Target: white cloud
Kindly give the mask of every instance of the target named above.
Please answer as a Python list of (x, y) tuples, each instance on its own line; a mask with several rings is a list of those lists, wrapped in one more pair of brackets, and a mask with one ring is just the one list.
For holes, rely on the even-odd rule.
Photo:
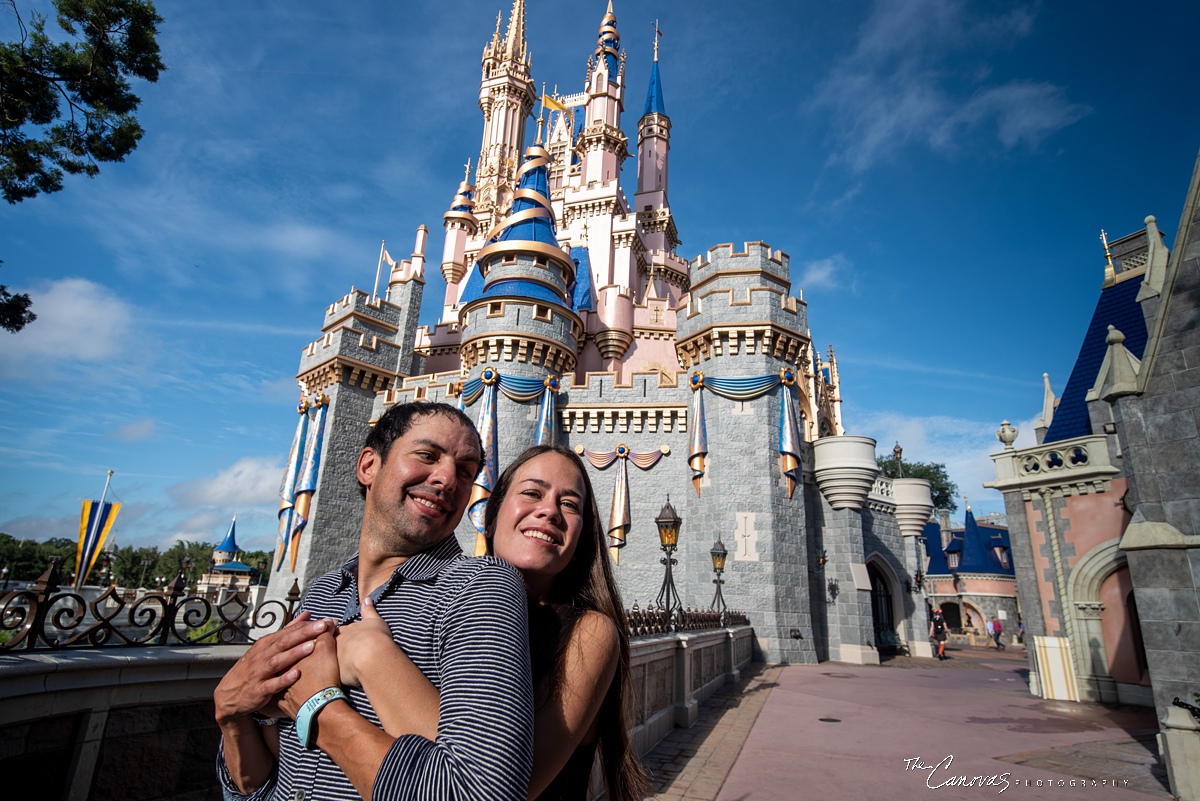
[[(890, 454), (892, 445), (897, 442), (902, 446), (905, 461), (941, 463), (945, 465), (950, 478), (958, 485), (960, 493), (970, 498), (972, 509), (978, 514), (1004, 511), (1002, 496), (995, 490), (983, 488), (983, 484), (996, 478), (991, 456), (1004, 448), (994, 435), (999, 426), (999, 421), (980, 421), (948, 416), (915, 416), (885, 411), (863, 413), (855, 420), (848, 433), (869, 436), (877, 440), (877, 453)], [(1028, 446), (1033, 444), (1031, 420), (1019, 424), (1020, 436), (1017, 447), (1027, 446), (1021, 442), (1028, 438)], [(964, 505), (961, 496), (958, 500), (960, 513)]]
[(830, 257), (815, 260), (804, 263), (801, 268), (801, 272), (797, 282), (798, 286), (806, 290), (836, 289), (846, 284), (846, 278), (851, 266), (849, 261), (843, 254), (836, 254)]
[(832, 161), (848, 164), (854, 172), (864, 172), (906, 145), (916, 143), (943, 152), (961, 144), (965, 135), (993, 122), (996, 139), (1005, 150), (1020, 146), (1035, 147), (1050, 135), (1089, 114), (1091, 108), (1070, 102), (1063, 87), (1035, 80), (1017, 80), (987, 85), (992, 70), (989, 64), (980, 65), (976, 54), (990, 54), (1009, 47), (1029, 35), (1033, 26), (1033, 12), (1023, 8), (979, 20), (963, 0), (914, 0), (902, 3), (879, 2), (861, 28), (855, 50), (835, 64), (816, 90), (809, 107), (830, 111), (836, 144)]
[(108, 438), (126, 442), (133, 442), (149, 438), (157, 432), (157, 426), (154, 420), (148, 418), (124, 424), (106, 434)]
[(278, 493), (282, 468), (279, 457), (244, 457), (215, 476), (197, 479), (172, 486), (168, 491), (180, 503), (190, 507), (202, 507), (209, 506), (234, 510), (248, 507), (278, 504)]
[(132, 318), (132, 305), (104, 286), (82, 278), (65, 278), (27, 290), (33, 301), (32, 310), (38, 318), (17, 335), (8, 336), (0, 353), (0, 375), (15, 377), (46, 373), (59, 365), (75, 362), (96, 363), (115, 359), (122, 353)]

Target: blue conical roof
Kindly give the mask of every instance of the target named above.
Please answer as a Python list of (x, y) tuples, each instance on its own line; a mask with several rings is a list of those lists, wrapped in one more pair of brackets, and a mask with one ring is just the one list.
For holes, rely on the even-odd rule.
[(643, 116), (654, 114), (665, 115), (665, 110), (660, 79), (658, 62), (656, 59), (652, 65), (651, 77), (646, 100), (645, 108)]
[(924, 573), (928, 575), (944, 575), (950, 573), (946, 558), (941, 546), (941, 527), (935, 520), (927, 523), (922, 533), (928, 563)]
[(971, 510), (967, 508), (963, 536), (962, 557), (959, 567), (959, 571), (973, 573), (1000, 573), (1013, 575), (1012, 567), (1005, 568), (994, 551), (991, 531), (985, 533), (980, 530)]
[(577, 312), (584, 310), (593, 311), (595, 307), (592, 286), (589, 250), (585, 247), (573, 247), (569, 253), (576, 265), (576, 281), (573, 296), (572, 309)]
[[(555, 229), (553, 214), (549, 200), (548, 161), (544, 150), (535, 146), (527, 150), (515, 200), (510, 208), (509, 221), (524, 211), (541, 208), (548, 212), (548, 216), (538, 216), (515, 222), (505, 222), (503, 230), (496, 236), (496, 241), (531, 241), (559, 247)], [(541, 163), (531, 168), (527, 165), (539, 159)]]
[(236, 514), (235, 514), (228, 531), (222, 542), (213, 550), (231, 553), (236, 553), (240, 550), (237, 545), (235, 538)]

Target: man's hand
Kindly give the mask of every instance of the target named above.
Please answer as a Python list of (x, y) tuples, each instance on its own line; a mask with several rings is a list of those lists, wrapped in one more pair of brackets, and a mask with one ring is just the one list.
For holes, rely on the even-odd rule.
[(246, 718), (268, 705), (274, 697), (297, 681), (301, 674), (295, 665), (314, 650), (314, 641), (319, 635), (330, 632), (334, 625), (330, 620), (312, 621), (308, 612), (303, 612), (285, 628), (258, 640), (227, 673), (214, 692), (217, 724), (223, 726)]
[(373, 654), (379, 654), (382, 649), (397, 648), (393, 640), (391, 631), (386, 622), (378, 614), (371, 599), (367, 598), (361, 605), (361, 621), (340, 627), (337, 636), (337, 658), (340, 670), (340, 683), (345, 686), (362, 686), (362, 678), (363, 666), (367, 664)]

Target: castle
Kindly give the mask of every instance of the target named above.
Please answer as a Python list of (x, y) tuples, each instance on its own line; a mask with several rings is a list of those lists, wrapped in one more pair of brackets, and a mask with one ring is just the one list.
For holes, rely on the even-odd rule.
[[(634, 154), (623, 128), (626, 55), (610, 1), (580, 93), (543, 98), (529, 147), (526, 127), (538, 101), (525, 34), (526, 0), (514, 0), (505, 32), (499, 23), (483, 50), (478, 100), (483, 116), (482, 142), (471, 183), (470, 166), (446, 213), (440, 269), (446, 285), (440, 320), (430, 328), (417, 325), (425, 280), (428, 229), (419, 227), (412, 257), (398, 262), (383, 254), (390, 271), (383, 297), (356, 289), (327, 307), (320, 337), (304, 349), (297, 378), (304, 400), (282, 494), (280, 555), (267, 597), (280, 597), (342, 563), (356, 548), (362, 509), (353, 467), (368, 425), (393, 404), (422, 400), (454, 402), (478, 423), (489, 457), (458, 535), (467, 553), (475, 551), (478, 515), (500, 468), (535, 441), (558, 440), (584, 455), (604, 513), (625, 604), (645, 607), (659, 595), (664, 571), (654, 518), (669, 501), (682, 519), (674, 577), (684, 606), (708, 607), (714, 591), (711, 551), (719, 539), (729, 552), (722, 588), (729, 607), (745, 611), (754, 628), (760, 657), (772, 662), (877, 662), (881, 642), (929, 655), (927, 612), (918, 575), (926, 565), (921, 533), (932, 511), (928, 482), (880, 477), (870, 438), (846, 435), (841, 417), (837, 360), (813, 347), (803, 295), (793, 295), (787, 255), (763, 243), (720, 244), (689, 260), (679, 254), (680, 236), (668, 197), (672, 122), (666, 110), (656, 48)], [(621, 164), (633, 154), (638, 173), (631, 203), (621, 183)]]

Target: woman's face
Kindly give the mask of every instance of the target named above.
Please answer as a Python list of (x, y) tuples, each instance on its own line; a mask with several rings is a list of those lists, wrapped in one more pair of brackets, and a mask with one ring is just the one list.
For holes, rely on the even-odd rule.
[(536, 599), (547, 596), (554, 579), (571, 561), (583, 529), (584, 489), (583, 480), (575, 464), (563, 455), (551, 452), (539, 455), (518, 468), (495, 520), (493, 536), (493, 553), (515, 566), (523, 575), (530, 595)]

